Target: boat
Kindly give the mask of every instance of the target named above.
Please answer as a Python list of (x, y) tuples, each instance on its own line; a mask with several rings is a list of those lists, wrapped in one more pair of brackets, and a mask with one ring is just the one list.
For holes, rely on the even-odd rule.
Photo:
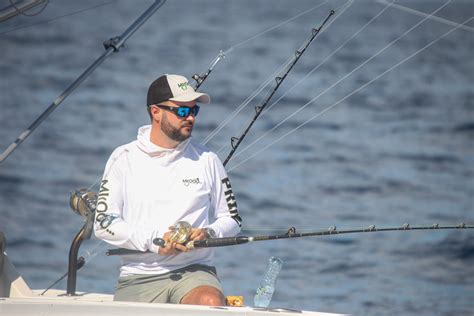
[[(72, 248), (70, 259), (70, 276), (67, 289), (32, 289), (20, 274), (18, 269), (13, 265), (8, 255), (8, 235), (1, 240), (0, 257), (0, 315), (111, 315), (128, 315), (133, 313), (137, 315), (207, 315), (293, 315), (297, 314), (314, 315), (343, 315), (320, 312), (279, 308), (260, 309), (249, 306), (250, 302), (245, 302), (244, 306), (238, 307), (229, 306), (221, 307), (189, 306), (165, 304), (152, 304), (128, 302), (113, 302), (113, 295), (96, 292), (75, 292), (75, 273), (80, 265), (77, 256), (77, 248)], [(123, 42), (112, 40), (107, 43), (106, 48), (111, 52), (119, 50)], [(431, 157), (404, 155), (403, 159), (408, 160), (412, 159), (422, 161)], [(338, 124), (329, 124), (328, 129), (340, 129)], [(363, 187), (360, 193), (371, 192), (371, 188)], [(468, 126), (460, 126), (460, 130), (473, 130)], [(440, 159), (449, 163), (451, 159), (441, 157)], [(351, 193), (352, 188), (347, 187), (345, 192)], [(87, 227), (83, 228), (77, 236), (85, 232)], [(398, 186), (400, 182), (395, 182), (393, 186)], [(335, 189), (327, 187), (328, 192)], [(344, 157), (339, 157), (342, 162)], [(341, 243), (348, 242), (344, 239)]]
[(43, 295), (44, 290), (32, 290), (18, 273), (9, 260), (5, 252), (2, 257), (3, 265), (0, 275), (0, 315), (9, 316), (20, 315), (24, 316), (47, 315), (76, 315), (80, 316), (91, 315), (97, 316), (106, 315), (135, 315), (139, 316), (158, 315), (178, 315), (182, 316), (191, 315), (250, 315), (292, 315), (335, 316), (343, 314), (324, 313), (274, 308), (263, 309), (246, 306), (236, 307), (230, 306), (214, 307), (190, 305), (147, 303), (125, 302), (113, 302), (113, 295), (107, 294), (79, 292), (72, 296), (67, 294), (65, 290), (49, 290)]
[(32, 290), (10, 261), (5, 250), (5, 236), (0, 231), (0, 315), (5, 316), (20, 315), (24, 316), (49, 315), (76, 315), (80, 316), (91, 315), (97, 316), (106, 315), (135, 315), (139, 316), (158, 315), (194, 316), (231, 315), (288, 315), (336, 316), (341, 314), (325, 313), (277, 308), (256, 308), (248, 306), (221, 306), (217, 307), (190, 305), (149, 303), (125, 302), (113, 302), (113, 295), (99, 293), (75, 292), (71, 295), (64, 290), (52, 289), (47, 290), (41, 289)]

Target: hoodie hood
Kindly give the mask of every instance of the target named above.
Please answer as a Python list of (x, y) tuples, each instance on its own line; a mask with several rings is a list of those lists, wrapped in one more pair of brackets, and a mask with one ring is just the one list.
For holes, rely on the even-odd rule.
[(151, 125), (145, 125), (138, 129), (137, 141), (137, 145), (140, 150), (147, 154), (151, 157), (163, 157), (167, 156), (170, 158), (175, 157), (183, 152), (190, 140), (190, 138), (182, 142), (175, 148), (164, 148), (159, 146), (155, 144), (150, 141)]

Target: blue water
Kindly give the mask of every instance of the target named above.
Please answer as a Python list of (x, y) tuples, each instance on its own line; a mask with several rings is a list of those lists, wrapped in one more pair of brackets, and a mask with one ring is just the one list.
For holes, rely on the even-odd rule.
[[(299, 230), (376, 226), (474, 223), (474, 36), (472, 31), (459, 29), (353, 95), (344, 97), (448, 31), (453, 27), (433, 20), (426, 21), (247, 150), (243, 149), (420, 21), (422, 17), (390, 8), (303, 82), (297, 82), (385, 7), (379, 3), (357, 1), (315, 40), (285, 81), (274, 100), (297, 84), (293, 90), (259, 119), (228, 168), (246, 231), (250, 235), (284, 232), (292, 225)], [(169, 1), (129, 40), (121, 52), (113, 55), (37, 129), (35, 133), (0, 167), (0, 228), (7, 236), (9, 256), (32, 288), (45, 288), (67, 270), (67, 257), (70, 241), (84, 222), (68, 209), (69, 191), (82, 187), (95, 187), (112, 149), (135, 138), (137, 127), (148, 122), (144, 104), (149, 83), (162, 73), (194, 74), (204, 72), (220, 50), (234, 49), (217, 66), (202, 89), (211, 93), (213, 104), (202, 108), (193, 137), (203, 141), (237, 106), (288, 59), (333, 8), (339, 7), (345, 1), (333, 1), (257, 38), (246, 41), (254, 35), (317, 5), (319, 1), (286, 1), (280, 0), (236, 1)], [(474, 308), (474, 231), (448, 231), (362, 234), (263, 242), (216, 250), (216, 265), (227, 295), (243, 295), (250, 306), (269, 257), (278, 256), (285, 262), (270, 306), (362, 315), (471, 315)], [(48, 22), (42, 22), (98, 4), (94, 1), (52, 1), (40, 15), (33, 17), (20, 16), (0, 24), (0, 148), (1, 152), (83, 71), (103, 52), (102, 41), (120, 34), (152, 2), (123, 0)], [(92, 259), (78, 274), (78, 291), (113, 291), (120, 259), (105, 257), (106, 246), (93, 239), (83, 246), (82, 254)], [(224, 159), (230, 149), (230, 137), (238, 135), (254, 113), (253, 106), (265, 96), (265, 91), (207, 144)], [(474, 2), (454, 0), (436, 15), (460, 23), (474, 15)], [(440, 1), (401, 1), (397, 3), (425, 12), (432, 12), (444, 3)], [(294, 131), (300, 124), (332, 105), (331, 109)]]

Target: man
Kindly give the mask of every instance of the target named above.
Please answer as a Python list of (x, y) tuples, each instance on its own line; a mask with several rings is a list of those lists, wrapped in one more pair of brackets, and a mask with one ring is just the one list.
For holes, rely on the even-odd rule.
[[(223, 291), (212, 263), (213, 253), (210, 247), (190, 250), (184, 245), (170, 240), (170, 226), (180, 221), (186, 221), (193, 227), (188, 237), (188, 241), (217, 237), (235, 236), (240, 230), (241, 221), (229, 180), (222, 164), (216, 155), (190, 138), (199, 109), (197, 102), (210, 103), (210, 95), (195, 92), (185, 77), (177, 75), (165, 75), (155, 80), (148, 89), (147, 106), (152, 124), (139, 128), (137, 140), (117, 148), (107, 162), (99, 194), (94, 228), (96, 236), (115, 246), (143, 251), (144, 254), (123, 256), (119, 279), (114, 299), (118, 301), (130, 301), (192, 304), (216, 306), (224, 305)], [(163, 238), (166, 243), (161, 247), (153, 243), (154, 238)]]

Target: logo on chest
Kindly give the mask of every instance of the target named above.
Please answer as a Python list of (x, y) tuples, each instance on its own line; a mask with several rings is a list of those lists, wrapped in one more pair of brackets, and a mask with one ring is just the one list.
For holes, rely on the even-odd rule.
[(202, 183), (198, 177), (194, 178), (188, 179), (183, 179), (182, 181), (184, 185), (184, 186), (197, 185), (202, 184)]

